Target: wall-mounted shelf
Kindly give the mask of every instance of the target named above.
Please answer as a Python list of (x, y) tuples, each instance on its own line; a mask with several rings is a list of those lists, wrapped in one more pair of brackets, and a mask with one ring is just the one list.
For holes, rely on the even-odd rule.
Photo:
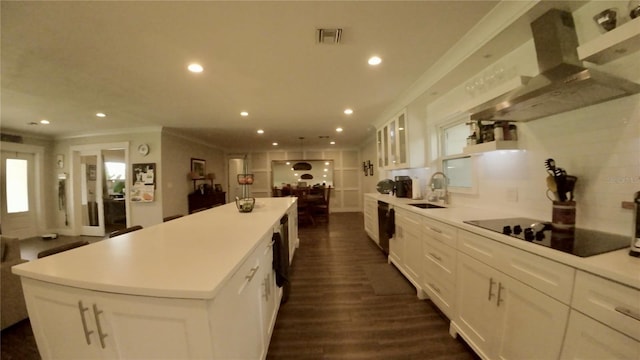
[(640, 49), (640, 17), (627, 22), (604, 34), (582, 45), (578, 46), (577, 50), (580, 60), (587, 61), (598, 64), (603, 64), (619, 58)]
[(518, 141), (505, 140), (507, 141), (493, 141), (464, 147), (463, 152), (465, 154), (471, 154), (480, 153), (498, 150), (518, 150)]

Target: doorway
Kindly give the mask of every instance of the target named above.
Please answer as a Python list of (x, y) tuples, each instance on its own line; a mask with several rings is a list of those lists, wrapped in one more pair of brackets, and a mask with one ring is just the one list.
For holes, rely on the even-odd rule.
[(72, 186), (74, 230), (76, 234), (91, 236), (104, 236), (112, 231), (124, 228), (129, 224), (129, 202), (126, 193), (126, 182), (131, 173), (128, 169), (128, 143), (120, 143), (116, 144), (103, 144), (76, 146), (70, 148), (73, 160), (72, 181), (76, 185)]
[(21, 239), (38, 236), (38, 218), (36, 202), (36, 186), (35, 155), (32, 153), (7, 151), (3, 150), (1, 153), (1, 160), (0, 179), (2, 191), (1, 198), (1, 207), (2, 229), (4, 235), (16, 237)]

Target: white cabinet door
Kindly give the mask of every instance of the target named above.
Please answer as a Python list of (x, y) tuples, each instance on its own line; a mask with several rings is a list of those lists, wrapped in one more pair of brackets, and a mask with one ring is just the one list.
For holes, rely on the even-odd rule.
[(593, 319), (575, 310), (571, 310), (569, 324), (567, 329), (567, 333), (562, 352), (561, 359), (574, 360), (580, 359), (587, 360), (615, 359), (624, 360), (635, 360), (640, 359), (640, 342), (628, 337)]
[(555, 359), (559, 357), (564, 333), (568, 317), (569, 307), (550, 297), (461, 252), (458, 259), (457, 312), (456, 326), (471, 345), (482, 357), (490, 359)]
[(455, 321), (455, 325), (463, 336), (479, 355), (484, 358), (490, 358), (491, 345), (494, 341), (498, 315), (498, 308), (495, 303), (498, 289), (497, 271), (463, 253), (459, 253), (457, 272), (456, 296), (457, 302), (457, 317)]
[(263, 333), (263, 316), (261, 312), (262, 297), (260, 271), (260, 258), (262, 248), (257, 250), (241, 266), (211, 303), (212, 325), (214, 348), (214, 357), (222, 359), (261, 359), (265, 348)]
[(84, 290), (37, 281), (25, 279), (24, 288), (33, 328), (41, 355), (46, 359), (88, 359), (101, 358), (105, 359), (126, 358), (194, 358), (211, 357), (211, 339), (208, 325), (205, 302), (197, 300), (167, 299), (113, 294)]
[[(104, 357), (99, 341), (92, 313), (92, 299), (85, 293), (72, 288), (65, 288), (70, 291), (58, 291), (56, 287), (45, 283), (23, 278), (22, 283), (31, 323), (39, 352), (43, 359), (99, 359)], [(106, 340), (109, 349), (113, 349), (112, 337)]]
[(272, 331), (274, 327), (275, 323), (280, 299), (275, 280), (275, 273), (272, 266), (273, 260), (273, 242), (269, 242), (263, 246), (263, 252), (261, 262), (263, 264), (261, 274), (262, 281), (261, 288), (262, 294), (263, 320), (264, 330), (263, 328), (264, 341), (265, 345), (269, 343)]
[(564, 334), (569, 312), (569, 307), (554, 299), (506, 275), (501, 275), (497, 287), (497, 296), (495, 304), (499, 309), (498, 317), (500, 322), (494, 325), (500, 330), (497, 334), (495, 354), (492, 358), (517, 360), (524, 359), (557, 359), (560, 354)]
[(403, 168), (409, 166), (408, 139), (408, 122), (406, 110), (403, 110), (391, 119), (384, 126), (377, 130), (377, 146), (378, 164), (380, 168), (385, 169)]
[(421, 287), (422, 270), (422, 248), (421, 225), (419, 216), (414, 214), (406, 214), (402, 222), (403, 226), (404, 250), (404, 256), (403, 263), (406, 274), (418, 289)]
[(379, 242), (378, 226), (377, 205), (377, 200), (365, 196), (364, 205), (364, 224), (365, 230), (371, 239), (378, 244)]
[(212, 358), (211, 338), (207, 315), (206, 302), (202, 300), (168, 299), (110, 294), (104, 294), (92, 306), (92, 311), (95, 319), (99, 338), (101, 333), (105, 340), (111, 338), (116, 347), (117, 354), (116, 358), (131, 359), (154, 358), (178, 359), (197, 358)]

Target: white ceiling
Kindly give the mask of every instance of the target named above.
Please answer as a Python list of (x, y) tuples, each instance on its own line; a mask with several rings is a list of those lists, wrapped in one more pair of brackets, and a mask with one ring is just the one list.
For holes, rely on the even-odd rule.
[[(274, 140), (284, 147), (300, 146), (299, 136), (304, 136), (306, 146), (323, 146), (327, 141), (318, 136), (329, 136), (340, 147), (359, 146), (371, 134), (373, 122), (437, 60), (496, 5), (497, 1), (271, 2), (182, 2), (178, 1), (156, 2), (1, 2), (1, 61), (2, 71), (1, 125), (4, 132), (19, 131), (54, 137), (154, 126), (168, 127), (226, 149), (270, 148)], [(315, 29), (322, 27), (343, 28), (342, 44), (338, 45), (320, 45), (315, 42)], [(200, 74), (187, 73), (186, 66), (193, 61), (201, 63), (205, 70)], [(383, 63), (375, 69), (367, 65), (367, 58), (375, 54), (383, 58)], [(50, 119), (51, 125), (27, 125), (42, 119)], [(342, 110), (353, 107), (354, 114), (346, 117)], [(97, 111), (109, 114), (105, 119), (96, 118)], [(251, 114), (243, 119), (238, 113), (245, 110)], [(265, 129), (265, 134), (257, 136), (256, 129)], [(337, 126), (345, 128), (340, 135), (335, 130)]]

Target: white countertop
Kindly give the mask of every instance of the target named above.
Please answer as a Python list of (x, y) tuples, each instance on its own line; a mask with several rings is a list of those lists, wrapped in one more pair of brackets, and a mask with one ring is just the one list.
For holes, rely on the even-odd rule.
[[(481, 208), (463, 207), (448, 207), (444, 209), (423, 209), (408, 205), (414, 203), (426, 203), (426, 200), (415, 200), (404, 198), (399, 198), (382, 194), (370, 193), (364, 195), (393, 205), (483, 236), (491, 239), (559, 262), (618, 282), (633, 287), (640, 289), (640, 258), (628, 256), (629, 248), (588, 257), (580, 257), (542, 246), (517, 239), (512, 237), (487, 230), (462, 222), (469, 220), (493, 219), (514, 217), (514, 215), (504, 211)], [(629, 235), (629, 244), (631, 239)]]
[(58, 284), (93, 290), (125, 294), (178, 298), (211, 299), (257, 246), (264, 235), (273, 233), (273, 228), (290, 207), (295, 205), (296, 197), (280, 198), (261, 198), (256, 200), (256, 206), (251, 213), (239, 213), (234, 203), (214, 208), (113, 238), (12, 267), (14, 274), (26, 277)]

